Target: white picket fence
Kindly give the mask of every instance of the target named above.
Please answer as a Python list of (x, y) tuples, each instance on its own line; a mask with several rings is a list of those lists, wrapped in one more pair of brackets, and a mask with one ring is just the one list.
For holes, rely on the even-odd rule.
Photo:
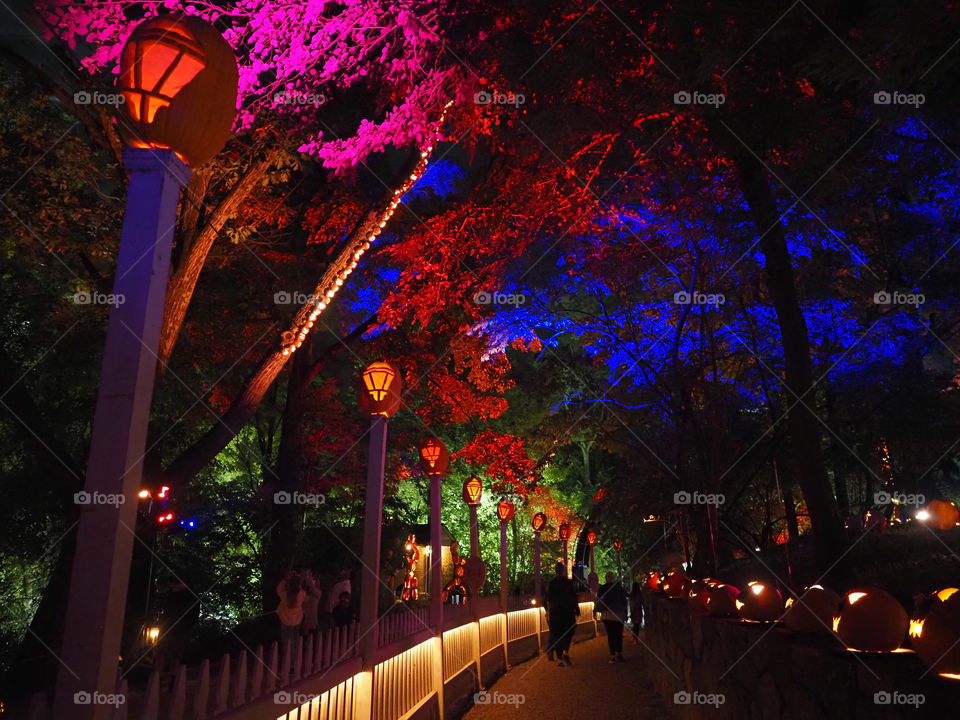
[[(235, 658), (227, 654), (214, 666), (206, 659), (198, 668), (179, 667), (171, 689), (161, 693), (161, 676), (154, 671), (141, 696), (131, 696), (127, 681), (122, 681), (117, 691), (129, 699), (114, 712), (114, 720), (340, 720), (405, 720), (436, 695), (442, 720), (444, 684), (473, 667), (475, 687), (481, 687), (481, 664), (496, 651), (502, 653), (503, 665), (509, 666), (509, 643), (536, 636), (537, 650), (541, 651), (541, 634), (547, 631), (544, 608), (530, 608), (503, 613), (493, 598), (483, 598), (469, 606), (444, 606), (445, 621), (448, 613), (461, 623), (443, 632), (430, 626), (429, 608), (408, 609), (380, 618), (377, 663), (365, 669), (358, 654), (358, 625), (354, 624), (303, 637), (282, 649), (276, 643), (239, 653)], [(48, 697), (38, 694), (31, 703), (28, 720), (49, 720)], [(592, 602), (580, 603), (579, 624), (593, 623), (596, 631)]]

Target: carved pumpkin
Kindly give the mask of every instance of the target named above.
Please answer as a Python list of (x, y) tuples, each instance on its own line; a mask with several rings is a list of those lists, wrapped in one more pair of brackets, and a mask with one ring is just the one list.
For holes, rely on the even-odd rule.
[(758, 581), (751, 581), (735, 603), (743, 619), (758, 622), (769, 622), (778, 620), (784, 611), (784, 603), (780, 592), (774, 585)]
[(814, 585), (806, 589), (797, 599), (789, 598), (786, 603), (786, 611), (783, 618), (786, 627), (795, 632), (817, 634), (831, 634), (833, 618), (839, 613), (841, 597), (835, 592), (819, 585)]
[(880, 588), (859, 588), (847, 593), (839, 615), (834, 617), (834, 630), (849, 649), (873, 652), (889, 652), (899, 648), (907, 632), (909, 624), (907, 612), (893, 596)]
[(238, 67), (233, 49), (213, 26), (196, 16), (166, 15), (142, 21), (132, 32), (121, 53), (117, 87), (125, 99), (118, 122), (118, 130), (126, 142), (134, 147), (171, 148), (193, 169), (203, 165), (222, 149), (230, 133), (236, 111), (238, 84)]
[(690, 579), (679, 571), (673, 570), (668, 573), (660, 588), (666, 593), (668, 597), (678, 599), (686, 597), (690, 586)]
[(953, 675), (960, 674), (960, 592), (955, 588), (948, 588), (934, 595), (924, 616), (920, 619), (911, 620), (909, 630), (910, 644), (927, 666), (935, 672)]
[(700, 613), (706, 613), (711, 586), (702, 580), (694, 580), (690, 585), (688, 596), (691, 612)]
[(648, 573), (643, 582), (643, 589), (649, 591), (658, 591), (660, 588), (660, 577), (658, 572), (654, 571)]
[(934, 500), (927, 506), (927, 511), (929, 515), (928, 524), (933, 527), (943, 530), (947, 530), (955, 527), (960, 517), (960, 513), (955, 502), (951, 500)]
[(740, 593), (738, 589), (732, 586), (724, 584), (712, 585), (708, 590), (707, 603), (707, 609), (710, 615), (717, 617), (733, 617), (739, 615), (736, 603)]

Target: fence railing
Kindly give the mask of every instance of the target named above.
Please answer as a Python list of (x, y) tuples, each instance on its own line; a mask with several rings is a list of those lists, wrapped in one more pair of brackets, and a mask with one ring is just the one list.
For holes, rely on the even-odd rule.
[[(467, 606), (444, 606), (445, 627), (448, 613), (465, 622), (441, 632), (431, 627), (429, 608), (408, 609), (380, 618), (378, 656), (383, 659), (364, 669), (358, 653), (358, 625), (354, 624), (303, 637), (281, 648), (277, 642), (239, 653), (236, 657), (226, 654), (215, 665), (206, 659), (196, 668), (179, 667), (169, 688), (161, 688), (161, 675), (154, 670), (144, 691), (132, 694), (124, 679), (116, 691), (129, 700), (115, 709), (114, 720), (304, 720), (405, 720), (436, 695), (441, 720), (444, 714), (444, 685), (474, 666), (474, 686), (481, 687), (481, 664), (494, 653), (502, 654), (503, 667), (509, 665), (510, 644), (536, 636), (536, 653), (541, 651), (541, 634), (547, 630), (544, 608), (528, 608), (504, 613), (492, 599), (484, 598)], [(47, 697), (38, 694), (31, 703), (28, 720), (49, 720)], [(593, 622), (593, 602), (580, 603), (579, 624)]]

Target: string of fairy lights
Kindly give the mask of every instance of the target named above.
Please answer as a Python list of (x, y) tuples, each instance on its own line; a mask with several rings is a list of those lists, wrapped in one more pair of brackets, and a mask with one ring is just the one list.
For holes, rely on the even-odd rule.
[(287, 357), (299, 349), (321, 314), (330, 304), (357, 266), (361, 258), (384, 229), (400, 203), (404, 194), (412, 188), (424, 173), (429, 163), (429, 157), (440, 137), (440, 130), (453, 100), (444, 106), (439, 119), (435, 124), (432, 136), (421, 150), (418, 164), (401, 186), (394, 191), (391, 201), (384, 212), (373, 222), (372, 228), (367, 234), (346, 247), (331, 265), (315, 288), (312, 300), (303, 306), (297, 314), (290, 328), (281, 334), (282, 355)]

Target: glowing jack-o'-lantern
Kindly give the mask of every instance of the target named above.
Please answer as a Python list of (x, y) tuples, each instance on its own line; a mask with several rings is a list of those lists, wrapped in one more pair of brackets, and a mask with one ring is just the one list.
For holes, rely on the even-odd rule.
[(737, 600), (736, 604), (742, 618), (746, 620), (757, 622), (769, 622), (778, 620), (783, 612), (784, 604), (782, 597), (778, 589), (773, 585), (758, 581), (751, 581)]
[(199, 17), (183, 15), (165, 15), (145, 20), (134, 29), (121, 52), (117, 87), (125, 101), (121, 106), (118, 128), (125, 141), (133, 147), (172, 148), (193, 169), (203, 165), (222, 149), (230, 133), (236, 111), (238, 84), (238, 69), (235, 55), (231, 47), (215, 28)]
[(420, 460), (419, 464), (422, 470), (429, 475), (443, 475), (447, 470), (449, 463), (449, 454), (444, 444), (437, 438), (430, 437), (422, 441), (419, 448)]
[(928, 517), (927, 524), (933, 527), (943, 530), (954, 528), (960, 519), (960, 511), (953, 500), (938, 500), (931, 501), (927, 508)]
[(471, 477), (464, 483), (462, 495), (465, 502), (469, 505), (475, 506), (479, 503), (482, 495), (482, 481), (477, 477)]
[(588, 532), (586, 537), (588, 544), (592, 546), (596, 543), (597, 537), (597, 533), (592, 527)]
[(643, 588), (648, 591), (656, 591), (660, 590), (660, 577), (659, 573), (655, 571), (652, 571), (648, 573), (643, 582)]
[(935, 594), (930, 600), (924, 617), (910, 620), (909, 633), (910, 645), (930, 669), (938, 673), (953, 676), (960, 674), (960, 592), (955, 588), (947, 588)]
[(870, 652), (890, 652), (899, 648), (908, 630), (909, 622), (907, 613), (900, 603), (890, 594), (880, 588), (859, 588), (846, 593), (839, 615), (834, 617), (833, 628), (840, 638), (849, 649)]
[(661, 585), (661, 589), (666, 593), (668, 597), (678, 599), (686, 597), (689, 591), (691, 580), (681, 572), (675, 570), (669, 572)]
[(394, 415), (401, 403), (401, 395), (402, 383), (399, 372), (392, 364), (385, 362), (374, 362), (365, 369), (361, 376), (361, 385), (359, 395), (359, 405), (361, 410), (370, 416), (383, 415), (388, 418)]
[(797, 599), (792, 597), (787, 600), (783, 619), (786, 627), (794, 632), (816, 634), (831, 634), (833, 618), (838, 615), (841, 601), (840, 596), (833, 591), (818, 585), (808, 587)]
[(547, 517), (544, 513), (540, 512), (535, 514), (532, 520), (532, 526), (535, 533), (540, 533), (545, 526), (547, 522)]
[(697, 613), (706, 613), (709, 596), (710, 586), (704, 580), (695, 580), (690, 583), (688, 597), (691, 611)]
[(724, 584), (717, 584), (709, 587), (707, 595), (707, 610), (711, 616), (720, 617), (733, 617), (739, 615), (736, 603), (740, 593), (738, 589), (732, 586)]
[(515, 507), (513, 503), (507, 500), (502, 500), (497, 506), (497, 515), (501, 523), (509, 522), (515, 515)]

